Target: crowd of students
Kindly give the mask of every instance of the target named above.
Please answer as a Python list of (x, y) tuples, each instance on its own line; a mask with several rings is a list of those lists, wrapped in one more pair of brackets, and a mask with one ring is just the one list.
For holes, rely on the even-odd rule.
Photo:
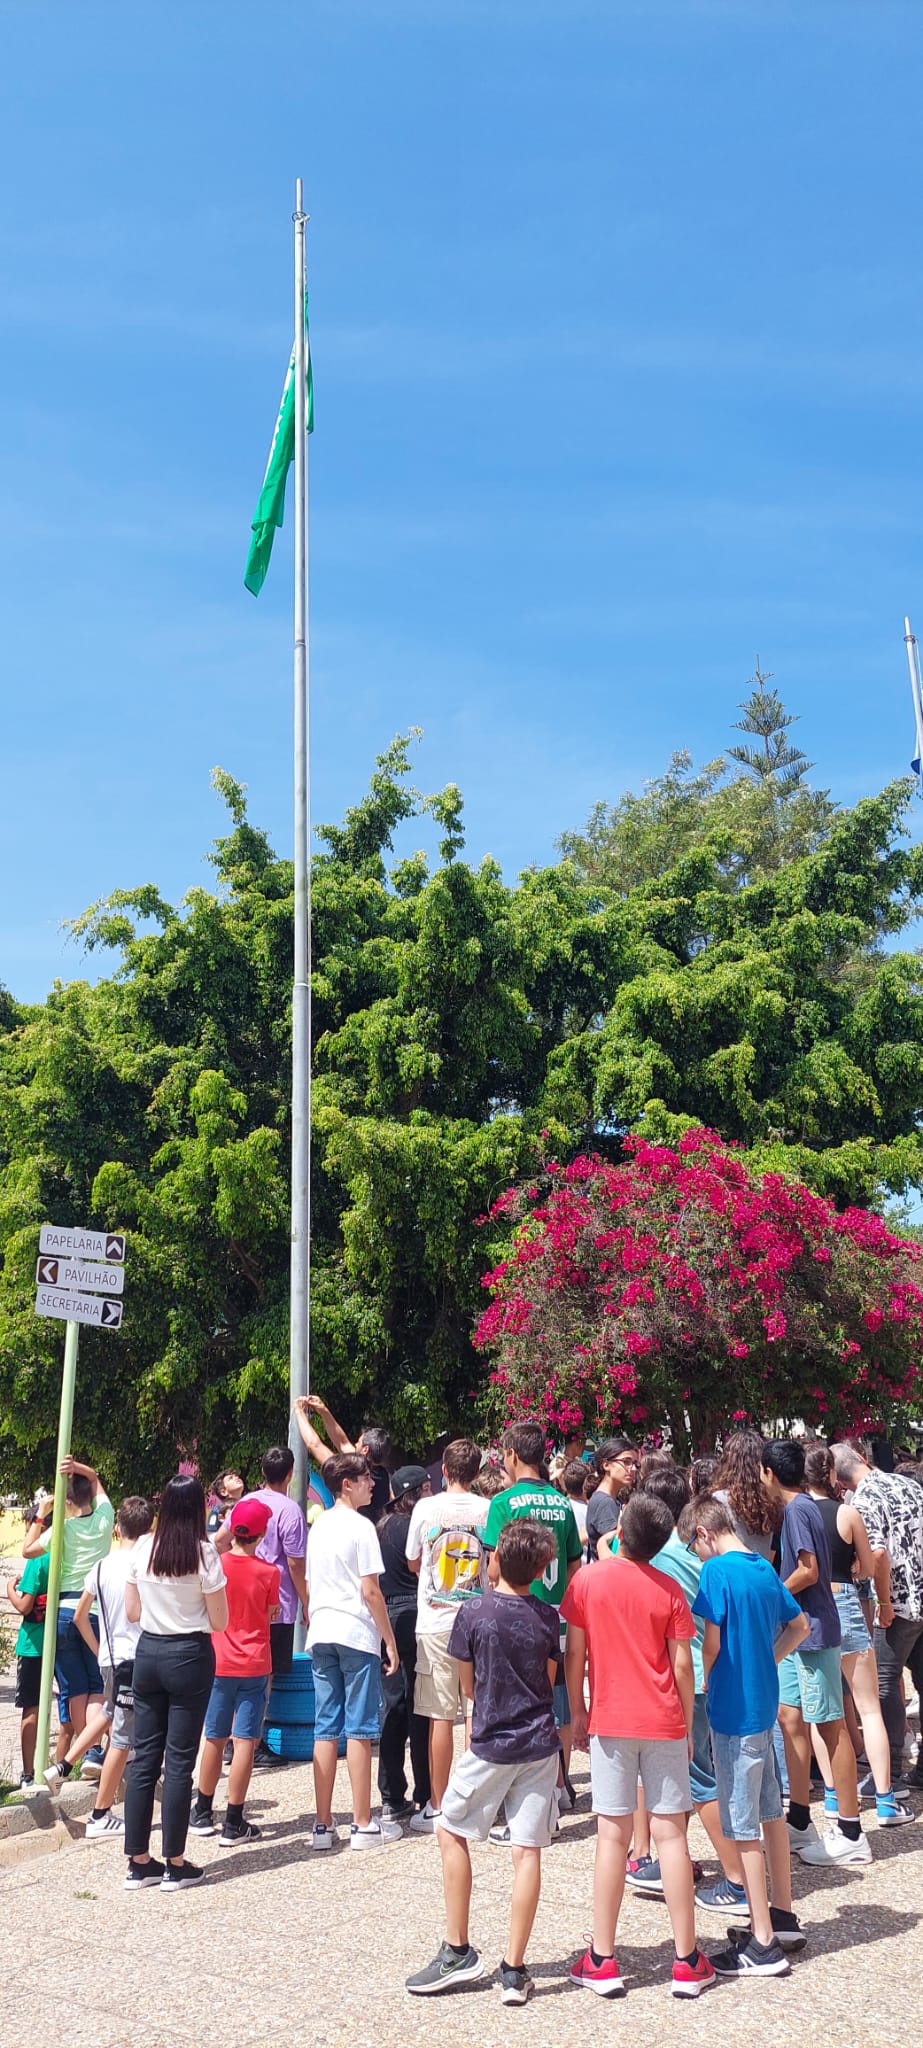
[[(292, 1670), (296, 1619), (305, 1621), (315, 1691), (313, 1852), (331, 1852), (340, 1840), (333, 1807), (338, 1747), (345, 1740), (350, 1796), (349, 1849), (374, 1852), (409, 1832), (439, 1837), (446, 1935), (431, 1963), (406, 1980), (411, 1995), (445, 1993), (483, 1975), (484, 1959), (470, 1943), (471, 1843), (489, 1839), (512, 1855), (511, 1920), (499, 1974), (503, 2002), (522, 2005), (532, 1989), (526, 1958), (540, 1892), (541, 1856), (576, 1803), (569, 1767), (573, 1745), (588, 1752), (597, 1831), (591, 1943), (569, 1971), (574, 1983), (606, 1998), (625, 1992), (615, 1941), (625, 1887), (663, 1899), (673, 1935), (672, 1993), (693, 1998), (723, 1977), (784, 1975), (808, 1939), (792, 1904), (792, 1855), (807, 1867), (863, 1866), (874, 1854), (860, 1804), (871, 1799), (881, 1829), (912, 1823), (906, 1792), (923, 1789), (923, 1758), (911, 1765), (905, 1671), (918, 1693), (923, 1679), (923, 1486), (920, 1471), (853, 1441), (828, 1446), (737, 1431), (691, 1468), (617, 1437), (589, 1451), (577, 1440), (548, 1465), (544, 1430), (528, 1420), (509, 1427), (498, 1454), (455, 1439), (434, 1465), (388, 1469), (389, 1443), (379, 1430), (350, 1441), (320, 1400), (300, 1402), (294, 1419), (319, 1470), (305, 1511), (289, 1495), (295, 1460), (287, 1446), (267, 1451), (256, 1490), (234, 1471), (221, 1473), (210, 1498), (192, 1474), (169, 1479), (156, 1506), (132, 1495), (114, 1513), (97, 1473), (71, 1458), (55, 1663), (61, 1730), (55, 1763), (34, 1756), (52, 1502), (40, 1495), (26, 1533), (23, 1573), (7, 1590), (22, 1619), (17, 1647), (24, 1790), (44, 1781), (53, 1793), (106, 1735), (89, 1835), (121, 1836), (129, 1889), (186, 1890), (207, 1874), (185, 1855), (190, 1831), (232, 1846), (260, 1839), (244, 1808), (253, 1769), (280, 1765), (263, 1733), (272, 1676)], [(686, 1829), (697, 1812), (720, 1867), (710, 1879), (690, 1858)], [(696, 1940), (696, 1910), (727, 1918), (727, 1945), (706, 1956)], [(822, 1834), (811, 1820), (812, 1771), (818, 1774), (829, 1824)], [(160, 1779), (161, 1857), (149, 1847)], [(226, 1766), (226, 1800), (220, 1824), (213, 1805)], [(379, 1810), (373, 1813), (372, 1767), (377, 1742)], [(114, 1812), (127, 1765), (123, 1819)]]

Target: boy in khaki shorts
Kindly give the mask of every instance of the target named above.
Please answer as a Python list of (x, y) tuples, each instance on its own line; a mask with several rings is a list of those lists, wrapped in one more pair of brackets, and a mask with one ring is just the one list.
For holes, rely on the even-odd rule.
[(410, 1568), (418, 1573), (417, 1654), (414, 1712), (430, 1722), (430, 1801), (410, 1822), (411, 1832), (433, 1832), (453, 1762), (454, 1727), (458, 1716), (469, 1709), (460, 1687), (458, 1662), (449, 1654), (449, 1642), (456, 1617), (466, 1603), (487, 1589), (487, 1554), (483, 1539), (490, 1503), (469, 1490), (480, 1469), (481, 1452), (471, 1440), (460, 1439), (448, 1444), (443, 1457), (444, 1491), (420, 1500), (412, 1512), (405, 1555)]
[(557, 1817), (558, 1738), (553, 1709), (553, 1686), (559, 1651), (557, 1613), (529, 1590), (555, 1556), (554, 1535), (536, 1523), (518, 1519), (501, 1529), (496, 1546), (498, 1584), (460, 1609), (450, 1636), (449, 1654), (457, 1660), (462, 1691), (473, 1704), (470, 1745), (457, 1760), (445, 1791), (437, 1829), (442, 1855), (447, 1937), (431, 1964), (407, 1980), (406, 1989), (417, 1996), (448, 1992), (483, 1975), (484, 1961), (468, 1940), (472, 1880), (469, 1842), (486, 1840), (501, 1803), (505, 1806), (513, 1858), (513, 1887), (508, 1945), (499, 1969), (502, 2003), (523, 2006), (533, 1987), (524, 1959), (539, 1899), (542, 1849), (550, 1844)]

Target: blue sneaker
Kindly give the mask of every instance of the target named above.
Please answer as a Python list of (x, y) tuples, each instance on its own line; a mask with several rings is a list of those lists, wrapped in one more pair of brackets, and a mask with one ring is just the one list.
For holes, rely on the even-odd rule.
[(913, 1822), (916, 1817), (911, 1808), (896, 1798), (893, 1791), (887, 1796), (876, 1796), (876, 1806), (878, 1823), (882, 1827), (898, 1827)]
[(723, 1876), (711, 1886), (699, 1886), (695, 1892), (695, 1904), (704, 1910), (713, 1911), (749, 1919), (749, 1910), (745, 1889)]
[(664, 1897), (663, 1884), (659, 1862), (649, 1857), (643, 1857), (628, 1863), (626, 1870), (626, 1886), (638, 1893)]
[(829, 1816), (836, 1817), (838, 1813), (837, 1795), (834, 1789), (825, 1787), (824, 1798), (824, 1810), (825, 1816)]

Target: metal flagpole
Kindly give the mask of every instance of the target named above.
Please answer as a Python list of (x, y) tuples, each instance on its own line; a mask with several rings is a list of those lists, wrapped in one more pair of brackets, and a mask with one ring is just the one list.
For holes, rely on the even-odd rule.
[[(307, 465), (305, 321), (305, 221), (302, 179), (297, 179), (294, 221), (295, 290), (294, 589), (294, 954), (292, 1028), (291, 1272), (290, 1277), (290, 1392), (292, 1404), (310, 1389), (310, 1312), (311, 964), (308, 600), (307, 545)], [(306, 1501), (307, 1463), (305, 1447), (293, 1421), (290, 1440), (295, 1456), (295, 1497), (302, 1506)]]
[(911, 763), (912, 770), (917, 779), (918, 793), (923, 797), (923, 676), (921, 676), (919, 651), (916, 638), (912, 631), (909, 618), (905, 616), (905, 635), (915, 722), (915, 754)]

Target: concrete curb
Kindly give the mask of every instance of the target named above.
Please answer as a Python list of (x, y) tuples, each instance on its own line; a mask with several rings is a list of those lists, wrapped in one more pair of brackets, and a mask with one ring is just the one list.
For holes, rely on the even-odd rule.
[(96, 1786), (79, 1781), (62, 1786), (59, 1797), (53, 1799), (47, 1791), (38, 1792), (30, 1799), (0, 1808), (0, 1870), (59, 1849), (85, 1836), (83, 1822), (95, 1804)]

